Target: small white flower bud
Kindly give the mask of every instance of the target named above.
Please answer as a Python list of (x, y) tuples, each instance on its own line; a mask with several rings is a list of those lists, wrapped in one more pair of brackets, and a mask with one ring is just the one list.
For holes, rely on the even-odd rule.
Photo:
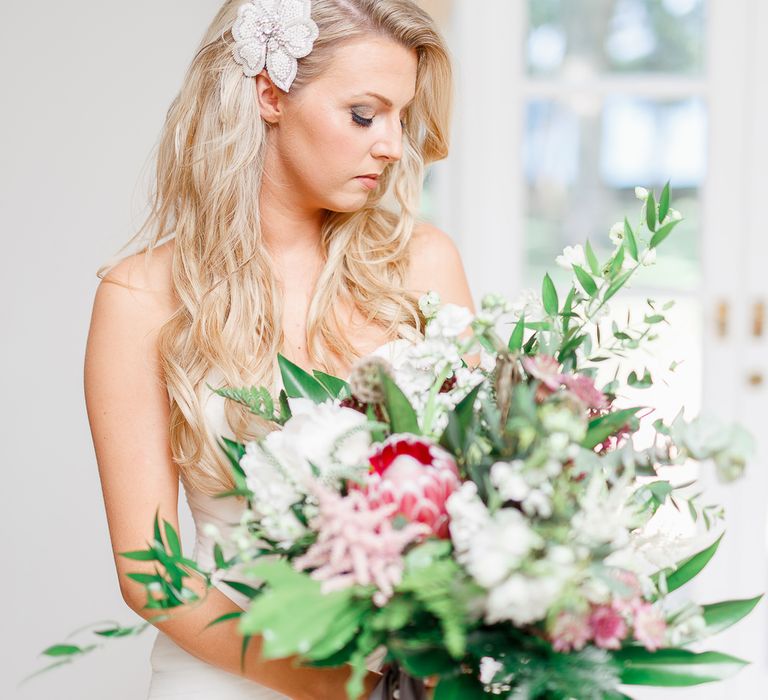
[(441, 304), (441, 300), (439, 294), (433, 290), (419, 297), (419, 307), (426, 319), (432, 318), (437, 312)]
[(644, 202), (648, 199), (649, 195), (649, 191), (645, 188), (641, 187), (635, 187), (635, 194), (636, 198)]
[(609, 232), (609, 238), (615, 245), (619, 245), (623, 243), (625, 235), (625, 227), (624, 222), (616, 222), (611, 228)]

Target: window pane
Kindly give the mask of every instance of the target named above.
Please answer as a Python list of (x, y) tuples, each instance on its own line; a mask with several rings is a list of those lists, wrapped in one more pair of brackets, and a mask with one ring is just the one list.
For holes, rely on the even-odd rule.
[[(689, 290), (697, 289), (700, 279), (697, 233), (699, 229), (699, 194), (706, 170), (706, 110), (701, 99), (656, 100), (616, 95), (593, 103), (581, 100), (573, 104), (551, 100), (534, 100), (528, 103), (524, 147), (524, 165), (526, 184), (526, 285), (536, 286), (565, 246), (583, 243), (588, 237), (599, 256), (606, 258), (614, 247), (608, 235), (611, 226), (628, 214), (632, 223), (639, 219), (641, 205), (633, 193), (636, 185), (655, 189), (658, 195), (666, 180), (671, 179), (674, 205), (686, 217), (660, 250), (658, 264), (643, 270), (637, 282), (645, 286)], [(565, 285), (571, 276), (564, 270), (554, 269), (555, 276)]]
[(527, 42), (528, 73), (535, 76), (566, 75), (583, 77), (606, 72), (658, 72), (697, 75), (703, 73), (705, 37), (706, 0), (528, 0), (529, 16), (529, 32)]

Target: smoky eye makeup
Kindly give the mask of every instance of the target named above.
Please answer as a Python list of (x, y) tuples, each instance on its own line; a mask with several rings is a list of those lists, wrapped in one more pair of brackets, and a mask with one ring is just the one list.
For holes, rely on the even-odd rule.
[(359, 114), (353, 109), (350, 111), (352, 118), (353, 122), (358, 125), (364, 127), (370, 127), (373, 122), (373, 118), (366, 118)]
[[(367, 118), (362, 116), (353, 109), (350, 112), (353, 122), (359, 126), (367, 128), (371, 126), (374, 120), (373, 118)], [(406, 125), (405, 120), (401, 119), (400, 122), (402, 128), (405, 129)]]

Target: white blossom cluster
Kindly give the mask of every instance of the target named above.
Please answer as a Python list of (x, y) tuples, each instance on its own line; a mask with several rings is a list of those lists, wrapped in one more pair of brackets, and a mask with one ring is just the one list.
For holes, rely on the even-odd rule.
[(547, 549), (544, 541), (531, 527), (528, 518), (516, 508), (501, 508), (492, 513), (480, 499), (475, 482), (467, 482), (448, 499), (447, 507), (451, 520), (450, 531), (456, 557), (475, 581), (488, 592), (484, 602), (484, 618), (488, 624), (508, 620), (518, 625), (524, 625), (543, 619), (562, 591), (572, 572), (568, 564), (575, 560), (563, 546)]
[(417, 343), (404, 339), (398, 340), (374, 352), (373, 355), (381, 356), (389, 361), (395, 373), (394, 379), (406, 396), (420, 418), (424, 417), (432, 393), (440, 377), (455, 377), (455, 385), (448, 391), (436, 393), (433, 399), (434, 416), (428, 432), (433, 435), (439, 435), (447, 424), (448, 414), (471, 389), (485, 378), (483, 360), (488, 364), (488, 353), (481, 353), (481, 366), (477, 370), (463, 366), (462, 355), (476, 350), (471, 340), (466, 348), (467, 340), (461, 336), (471, 325), (475, 317), (469, 309), (453, 304), (441, 304), (439, 296), (433, 291), (420, 298), (420, 307), (427, 320), (424, 341)]
[[(292, 415), (282, 429), (270, 432), (262, 442), (248, 442), (240, 464), (246, 475), (247, 486), (253, 493), (252, 508), (264, 535), (286, 546), (293, 542), (305, 532), (306, 528), (291, 509), (296, 504), (303, 504), (308, 497), (311, 505), (309, 482), (314, 477), (330, 487), (338, 487), (342, 477), (350, 477), (365, 472), (371, 443), (366, 417), (358, 411), (340, 406), (333, 400), (318, 405), (307, 399), (289, 399)], [(312, 514), (305, 506), (302, 511), (308, 516)]]

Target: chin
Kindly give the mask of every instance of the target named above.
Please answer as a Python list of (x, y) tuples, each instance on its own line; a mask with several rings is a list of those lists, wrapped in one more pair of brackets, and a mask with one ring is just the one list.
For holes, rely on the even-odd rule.
[(368, 194), (364, 192), (360, 195), (336, 200), (332, 202), (329, 202), (325, 208), (331, 211), (341, 213), (354, 213), (364, 208), (369, 200)]

